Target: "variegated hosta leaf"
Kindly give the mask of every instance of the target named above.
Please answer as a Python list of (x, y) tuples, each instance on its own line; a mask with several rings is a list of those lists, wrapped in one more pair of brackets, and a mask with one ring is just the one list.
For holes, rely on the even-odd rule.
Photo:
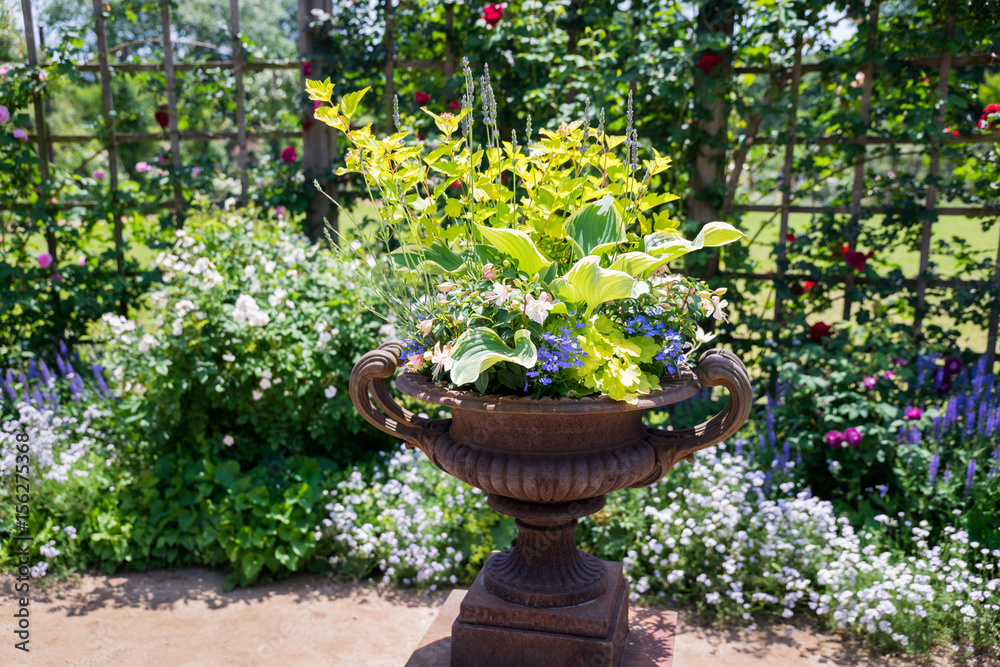
[(526, 329), (521, 329), (515, 332), (513, 349), (507, 346), (496, 332), (489, 328), (481, 327), (464, 332), (456, 341), (451, 354), (452, 359), (451, 380), (457, 386), (477, 381), (480, 375), (494, 365), (504, 361), (512, 362), (527, 368), (533, 368), (537, 362), (537, 348), (531, 340), (530, 332)]

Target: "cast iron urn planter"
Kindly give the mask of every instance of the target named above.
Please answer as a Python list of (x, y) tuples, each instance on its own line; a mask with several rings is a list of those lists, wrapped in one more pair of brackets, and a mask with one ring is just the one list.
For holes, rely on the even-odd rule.
[[(364, 355), (353, 368), (349, 389), (354, 405), (369, 423), (419, 449), (440, 469), (487, 493), (490, 507), (515, 519), (518, 531), (515, 546), (490, 557), (468, 592), (451, 631), (451, 665), (457, 667), (586, 665), (616, 667), (622, 660), (628, 628), (628, 593), (621, 563), (606, 562), (575, 548), (576, 520), (603, 509), (606, 492), (655, 484), (679, 461), (734, 434), (748, 418), (753, 398), (749, 376), (743, 363), (731, 352), (715, 349), (703, 353), (695, 373), (683, 366), (677, 376), (661, 382), (662, 389), (639, 399), (635, 405), (604, 397), (542, 398), (491, 395), (447, 389), (407, 370), (396, 378), (397, 389), (410, 396), (451, 409), (452, 419), (424, 419), (402, 408), (391, 397), (387, 385), (400, 364), (401, 344), (392, 342)], [(683, 430), (667, 431), (644, 426), (642, 411), (683, 401), (703, 387), (721, 386), (728, 390), (731, 398), (723, 411), (704, 424)]]

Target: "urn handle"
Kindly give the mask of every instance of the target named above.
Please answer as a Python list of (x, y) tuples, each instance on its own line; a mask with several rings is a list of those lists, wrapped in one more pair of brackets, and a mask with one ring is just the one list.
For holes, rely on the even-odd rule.
[(720, 349), (711, 349), (702, 354), (697, 367), (697, 376), (700, 384), (705, 387), (723, 386), (728, 390), (730, 397), (728, 404), (721, 412), (708, 421), (692, 428), (672, 431), (649, 427), (647, 439), (656, 452), (656, 465), (651, 475), (635, 486), (647, 486), (659, 480), (680, 460), (692, 461), (695, 452), (717, 444), (736, 433), (748, 419), (753, 401), (753, 393), (749, 375), (743, 362), (732, 352)]
[(370, 423), (380, 430), (403, 440), (411, 447), (417, 447), (433, 459), (432, 451), (435, 441), (447, 430), (451, 420), (445, 419), (430, 419), (418, 416), (400, 406), (389, 393), (387, 382), (394, 376), (399, 365), (403, 346), (399, 341), (385, 343), (362, 356), (353, 368), (350, 379), (350, 396), (358, 412)]

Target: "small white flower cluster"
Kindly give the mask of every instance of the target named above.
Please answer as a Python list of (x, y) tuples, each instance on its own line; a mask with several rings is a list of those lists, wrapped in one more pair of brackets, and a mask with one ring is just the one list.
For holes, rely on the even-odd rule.
[[(751, 469), (742, 456), (733, 456), (722, 447), (701, 452), (692, 466), (671, 474), (651, 489), (630, 492), (646, 503), (647, 532), (635, 535), (644, 544), (628, 553), (625, 564), (635, 599), (641, 594), (701, 600), (725, 617), (751, 619), (756, 612), (791, 618), (808, 606), (837, 629), (862, 631), (879, 644), (906, 647), (914, 643), (927, 647), (932, 641), (929, 619), (969, 635), (983, 632), (1000, 620), (1000, 580), (994, 563), (970, 565), (969, 557), (968, 535), (949, 527), (944, 545), (929, 546), (927, 523), (912, 528), (918, 553), (905, 558), (879, 548), (879, 536), (868, 533), (858, 536), (846, 518), (836, 516), (831, 503), (814, 498), (808, 490), (792, 495), (793, 484), (780, 485), (787, 497), (772, 501), (765, 495), (763, 473)], [(625, 502), (620, 495), (612, 503)]]
[[(456, 480), (437, 471), (422, 456), (419, 464), (412, 453), (401, 451), (391, 458), (385, 473), (377, 472), (367, 481), (357, 469), (328, 493), (328, 502), (325, 507), (329, 514), (314, 531), (314, 540), (332, 539), (335, 548), (329, 562), (337, 568), (364, 571), (379, 568), (383, 574), (383, 582), (400, 582), (405, 585), (425, 585), (433, 589), (440, 585), (457, 583), (464, 554), (455, 547), (454, 530), (463, 521), (462, 509), (457, 513), (449, 508), (459, 508), (478, 496)], [(483, 509), (483, 503), (476, 502), (477, 509)]]
[(0, 475), (5, 475), (17, 467), (17, 433), (27, 433), (29, 468), (32, 477), (62, 483), (69, 481), (70, 475), (82, 477), (88, 475), (88, 471), (77, 465), (90, 451), (98, 451), (105, 435), (91, 426), (92, 421), (103, 416), (102, 412), (94, 406), (88, 406), (80, 418), (58, 415), (51, 410), (38, 410), (29, 403), (21, 402), (17, 407), (19, 419), (7, 421), (0, 425)]
[(246, 323), (249, 326), (264, 326), (268, 324), (270, 320), (269, 315), (262, 311), (253, 297), (246, 294), (241, 294), (237, 299), (232, 315), (233, 319), (240, 324)]

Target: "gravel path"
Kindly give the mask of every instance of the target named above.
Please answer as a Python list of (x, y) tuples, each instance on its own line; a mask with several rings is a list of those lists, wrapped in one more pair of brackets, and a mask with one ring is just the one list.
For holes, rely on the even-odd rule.
[[(300, 575), (278, 583), (257, 585), (225, 594), (221, 592), (223, 574), (199, 569), (109, 575), (86, 575), (76, 584), (52, 585), (32, 598), (30, 655), (13, 649), (12, 631), (15, 605), (9, 576), (0, 585), (0, 616), (3, 620), (0, 665), (142, 666), (265, 665), (360, 667), (403, 667), (447, 595), (442, 592), (427, 594), (393, 588), (378, 588), (327, 577)], [(812, 667), (939, 664), (945, 663), (871, 657), (837, 637), (825, 637), (806, 628), (777, 625), (751, 634), (687, 625), (682, 612), (674, 667)]]

